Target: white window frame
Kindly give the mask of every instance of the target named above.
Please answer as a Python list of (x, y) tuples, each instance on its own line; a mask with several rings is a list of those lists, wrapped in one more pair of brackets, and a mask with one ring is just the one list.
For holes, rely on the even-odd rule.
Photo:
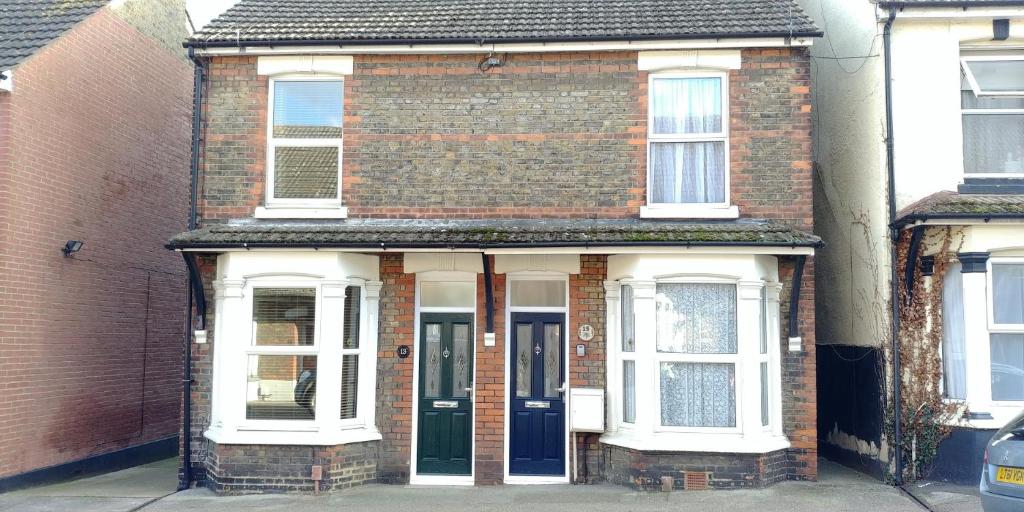
[[(329, 279), (313, 274), (267, 273), (240, 279), (222, 279), (215, 282), (217, 317), (214, 340), (218, 348), (214, 353), (213, 388), (211, 395), (211, 424), (204, 434), (209, 440), (222, 444), (318, 445), (327, 446), (382, 439), (375, 426), (376, 360), (376, 315), (371, 309), (377, 306), (380, 282), (354, 277), (343, 279)], [(270, 420), (246, 418), (248, 375), (248, 359), (250, 355), (315, 355), (317, 359), (317, 397), (314, 420)], [(313, 347), (280, 346), (254, 346), (253, 304), (254, 288), (311, 288), (316, 290), (316, 309)], [(360, 354), (355, 418), (341, 420), (342, 353)], [(344, 317), (344, 294), (348, 286), (361, 287), (359, 349), (343, 349)]]
[[(730, 203), (731, 168), (729, 126), (731, 118), (730, 113), (728, 72), (723, 71), (705, 70), (650, 73), (648, 77), (647, 156), (647, 184), (646, 205), (641, 208), (641, 217), (650, 218), (735, 218), (739, 216), (737, 208)], [(655, 143), (684, 143), (686, 142), (722, 142), (724, 146), (724, 201), (719, 203), (655, 203), (653, 199), (651, 147)], [(721, 87), (722, 131), (715, 133), (685, 134), (656, 134), (654, 128), (654, 82), (660, 79), (698, 79), (701, 78), (719, 78)]]
[[(789, 442), (783, 434), (781, 380), (781, 355), (779, 297), (782, 286), (766, 277), (752, 281), (748, 277), (705, 274), (663, 276), (647, 279), (627, 277), (605, 282), (607, 307), (608, 367), (608, 429), (601, 442), (638, 450), (743, 453), (764, 453), (789, 447)], [(716, 283), (729, 283), (737, 285), (737, 354), (718, 355), (670, 354), (657, 354), (656, 326), (652, 329), (637, 327), (635, 351), (627, 356), (622, 350), (621, 286), (630, 284), (634, 291), (634, 315), (636, 323), (656, 321), (656, 284), (667, 282)], [(735, 362), (736, 427), (665, 427), (661, 425), (660, 384), (660, 361), (683, 359), (696, 362)], [(623, 419), (623, 380), (622, 361), (634, 359), (636, 367), (636, 422), (627, 424)], [(760, 410), (760, 364), (763, 360), (768, 362), (769, 425), (762, 425)], [(759, 298), (757, 307), (768, 312), (764, 325), (752, 319), (750, 303)], [(767, 354), (760, 354), (760, 338), (750, 332), (750, 324), (766, 330)]]
[[(657, 325), (655, 329), (655, 337), (651, 342), (652, 365), (651, 370), (655, 376), (653, 397), (656, 404), (655, 411), (654, 432), (704, 433), (742, 433), (744, 407), (743, 402), (742, 377), (743, 361), (739, 330), (739, 315), (740, 299), (739, 280), (713, 277), (677, 277), (657, 280), (655, 286), (655, 305), (657, 301), (657, 285), (666, 284), (727, 284), (734, 287), (736, 311), (733, 320), (737, 330), (737, 353), (706, 354), (659, 352), (657, 348)], [(734, 414), (735, 425), (731, 427), (692, 427), (664, 425), (662, 421), (662, 409), (660, 379), (662, 363), (709, 363), (732, 364), (734, 368), (733, 392), (735, 396)], [(638, 343), (636, 349), (640, 348)]]
[[(280, 82), (330, 81), (340, 82), (344, 92), (344, 77), (337, 75), (319, 75), (289, 74), (269, 78), (266, 138), (267, 142), (266, 159), (266, 177), (265, 184), (266, 192), (265, 209), (261, 211), (263, 217), (277, 217), (270, 209), (301, 209), (314, 210), (312, 217), (335, 217), (323, 210), (338, 210), (342, 208), (342, 178), (344, 126), (342, 128), (342, 138), (274, 138), (274, 109), (276, 84)], [(338, 151), (338, 160), (337, 167), (338, 175), (336, 197), (324, 199), (304, 198), (287, 199), (274, 197), (275, 169), (275, 152), (277, 147), (336, 147)], [(344, 98), (342, 98), (342, 118), (344, 118)]]
[[(618, 418), (617, 423), (621, 429), (631, 430), (635, 428), (637, 416), (636, 411), (639, 392), (637, 384), (637, 373), (639, 369), (637, 358), (638, 345), (636, 335), (636, 322), (635, 299), (631, 310), (633, 317), (631, 324), (633, 328), (633, 350), (628, 352), (622, 349), (623, 319), (621, 315), (624, 298), (621, 289), (626, 286), (633, 287), (629, 282), (623, 282), (619, 287), (620, 306), (619, 310), (620, 314), (617, 329), (618, 341), (614, 351), (618, 356), (615, 363), (617, 367), (615, 372), (618, 376), (619, 383), (617, 388), (623, 395), (618, 401), (618, 409), (612, 416)], [(633, 405), (634, 403), (633, 421), (625, 421), (625, 379), (624, 364), (625, 360), (633, 362), (634, 384)]]
[[(1024, 54), (1021, 55), (978, 55), (962, 56), (960, 60), (961, 71), (966, 78), (975, 96), (979, 98), (990, 97), (1001, 97), (1024, 96), (1024, 90), (1018, 91), (982, 91), (967, 63), (979, 61), (1009, 61), (1024, 60)], [(961, 117), (972, 115), (1024, 115), (1024, 108), (1016, 109), (966, 109), (961, 107)], [(1024, 177), (1024, 173), (1010, 173), (988, 172), (983, 171), (975, 172), (967, 168), (965, 160), (964, 165), (964, 176), (974, 178), (1017, 178)], [(965, 139), (967, 134), (963, 134)]]
[[(988, 337), (985, 341), (987, 345), (986, 350), (982, 351), (968, 351), (968, 357), (975, 356), (982, 352), (988, 356), (985, 362), (986, 374), (986, 382), (968, 382), (968, 388), (972, 385), (986, 386), (991, 397), (992, 376), (991, 371), (991, 335), (996, 334), (1024, 334), (1024, 324), (1002, 324), (996, 323), (994, 318), (995, 302), (993, 280), (994, 267), (1003, 264), (1013, 264), (1024, 265), (1024, 258), (1018, 257), (1010, 257), (994, 258), (990, 257), (987, 263), (986, 280), (987, 319)], [(992, 399), (991, 403), (995, 405), (1016, 406), (1018, 407), (1024, 405), (1024, 400), (1005, 400), (999, 401)]]
[(1024, 95), (1024, 89), (1013, 91), (990, 91), (982, 90), (969, 66), (971, 62), (1015, 61), (1020, 61), (1024, 60), (1024, 54), (1015, 55), (1011, 54), (1009, 55), (972, 55), (962, 56), (960, 60), (962, 70), (966, 77), (975, 95), (980, 97), (987, 96), (1020, 96)]

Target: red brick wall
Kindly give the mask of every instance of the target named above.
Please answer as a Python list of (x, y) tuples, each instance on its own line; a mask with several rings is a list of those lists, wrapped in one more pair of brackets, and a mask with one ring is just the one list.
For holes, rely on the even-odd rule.
[[(476, 374), (475, 421), (476, 425), (475, 440), (475, 480), (478, 485), (502, 484), (504, 476), (504, 463), (506, 448), (504, 444), (505, 402), (506, 391), (505, 372), (506, 331), (505, 320), (506, 274), (492, 274), (494, 310), (495, 346), (484, 347), (484, 334), (486, 330), (486, 311), (484, 275), (479, 273), (477, 284), (477, 319)], [(493, 256), (489, 256), (493, 270)]]
[[(10, 127), (0, 132), (10, 145), (7, 166), (0, 171), (0, 351), (0, 478), (170, 436), (178, 431), (185, 275), (181, 257), (162, 248), (165, 240), (186, 227), (192, 68), (104, 8), (16, 68), (14, 93), (0, 93), (10, 110)], [(84, 249), (73, 258), (64, 258), (59, 250), (67, 239), (84, 240)]]
[[(383, 437), (380, 450), (379, 476), (384, 482), (407, 482), (410, 472), (409, 466), (411, 457), (413, 366), (416, 357), (414, 336), (415, 316), (415, 274), (405, 274), (403, 254), (382, 254), (380, 264), (380, 279), (383, 283), (380, 295), (379, 332), (377, 374), (378, 389), (377, 396), (377, 425)], [(410, 349), (410, 356), (401, 360), (397, 355), (397, 347), (406, 344)]]
[[(483, 74), (476, 69), (477, 56), (448, 55), (394, 56), (355, 55), (354, 74), (345, 79), (343, 198), (351, 217), (459, 217), (482, 218), (535, 217), (636, 217), (646, 198), (647, 73), (636, 70), (636, 52), (513, 54), (507, 65)], [(730, 71), (730, 131), (731, 199), (744, 217), (779, 218), (807, 228), (811, 222), (809, 57), (805, 48), (742, 50), (742, 69)], [(250, 216), (264, 201), (267, 77), (256, 75), (256, 57), (212, 57), (205, 111), (207, 125), (200, 207), (204, 219), (211, 221)]]

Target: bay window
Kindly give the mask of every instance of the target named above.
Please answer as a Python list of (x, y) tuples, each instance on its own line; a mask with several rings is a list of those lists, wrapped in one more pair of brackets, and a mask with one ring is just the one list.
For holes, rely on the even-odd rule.
[(1024, 177), (1024, 118), (1024, 55), (1016, 54), (1001, 55), (989, 53), (966, 54), (961, 60), (961, 96), (963, 135), (964, 165), (965, 174), (969, 177)]
[(341, 207), (340, 175), (342, 152), (343, 82), (339, 79), (325, 79), (318, 77), (299, 77), (295, 78), (275, 78), (270, 81), (270, 113), (268, 123), (267, 188), (267, 207)]
[(643, 216), (687, 216), (687, 211), (694, 216), (735, 216), (729, 206), (728, 192), (729, 170), (727, 75), (721, 72), (691, 72), (687, 73), (652, 73), (649, 80), (648, 168), (648, 205), (642, 211)]
[(781, 424), (779, 301), (780, 284), (772, 281), (722, 277), (686, 276), (645, 278), (636, 275), (635, 268), (658, 272), (663, 262), (668, 269), (687, 265), (667, 257), (659, 259), (636, 257), (628, 262), (631, 277), (606, 282), (610, 329), (609, 380), (609, 430), (601, 441), (641, 450), (751, 452), (764, 452), (788, 446)]
[[(377, 321), (380, 282), (346, 275), (353, 270), (374, 277), (376, 260), (364, 255), (315, 254), (307, 255), (238, 254), (222, 255), (219, 261), (228, 274), (215, 281), (214, 361), (210, 425), (205, 437), (222, 444), (290, 444), (333, 445), (381, 438), (374, 425)], [(298, 267), (314, 275), (293, 274)], [(290, 272), (274, 272), (285, 267)]]

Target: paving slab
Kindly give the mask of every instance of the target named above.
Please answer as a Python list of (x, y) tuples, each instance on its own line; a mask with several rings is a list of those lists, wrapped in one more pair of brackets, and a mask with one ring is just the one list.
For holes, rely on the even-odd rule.
[(161, 461), (100, 475), (0, 494), (0, 512), (43, 512), (60, 511), (83, 512), (130, 512), (141, 508), (151, 502), (175, 492), (177, 487), (177, 458), (172, 458)]
[(933, 481), (923, 481), (906, 486), (907, 491), (926, 504), (931, 512), (982, 512), (980, 492), (977, 486), (965, 486)]
[(923, 508), (898, 490), (846, 468), (822, 461), (820, 465), (822, 479), (818, 482), (785, 482), (766, 489), (750, 490), (657, 493), (632, 491), (617, 485), (570, 485), (467, 487), (436, 487), (368, 485), (320, 496), (304, 495), (274, 495), (218, 496), (205, 489), (195, 489), (174, 494), (145, 506), (143, 512), (202, 511), (219, 512), (251, 511), (272, 512), (355, 510), (362, 512), (407, 512), (423, 510), (444, 510), (448, 512), (562, 512), (566, 511), (607, 512), (703, 511), (816, 512), (824, 510), (858, 512), (922, 512)]

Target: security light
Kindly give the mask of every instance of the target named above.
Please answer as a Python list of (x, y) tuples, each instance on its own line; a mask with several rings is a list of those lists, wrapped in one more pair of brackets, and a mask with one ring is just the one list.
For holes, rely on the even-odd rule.
[(81, 250), (84, 242), (76, 240), (68, 240), (62, 249), (62, 251), (65, 257), (70, 257), (70, 255)]

